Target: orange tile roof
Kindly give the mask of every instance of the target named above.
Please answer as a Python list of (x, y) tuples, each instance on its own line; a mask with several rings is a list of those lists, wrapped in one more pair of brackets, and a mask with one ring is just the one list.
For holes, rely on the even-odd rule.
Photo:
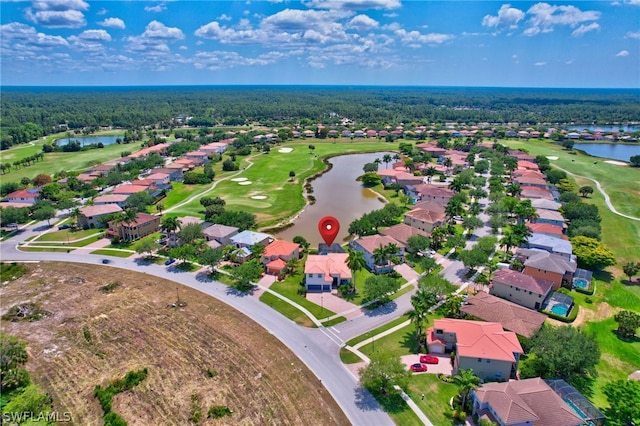
[(276, 240), (266, 246), (263, 255), (264, 257), (281, 256), (288, 256), (292, 254), (297, 248), (298, 250), (300, 246), (299, 244), (282, 240)]
[(456, 349), (458, 356), (470, 358), (478, 358), (499, 360), (511, 362), (515, 362), (514, 353), (524, 353), (515, 333), (504, 331), (500, 323), (464, 320), (443, 318), (434, 320), (434, 326), (427, 330), (427, 336), (433, 339), (434, 335), (434, 329), (441, 329), (448, 333), (454, 333), (456, 336)]
[(347, 265), (348, 253), (330, 253), (326, 255), (309, 255), (305, 264), (304, 274), (320, 273), (324, 274), (326, 281), (330, 279), (332, 275), (338, 275), (343, 279), (352, 279), (351, 271)]

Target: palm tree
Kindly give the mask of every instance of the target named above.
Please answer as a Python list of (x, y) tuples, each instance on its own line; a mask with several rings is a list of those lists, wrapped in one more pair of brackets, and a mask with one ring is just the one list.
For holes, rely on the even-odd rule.
[(363, 252), (351, 249), (349, 249), (348, 252), (347, 264), (348, 268), (352, 271), (352, 286), (355, 286), (356, 271), (357, 272), (367, 267), (366, 261)]
[(415, 325), (416, 335), (419, 347), (422, 347), (424, 343), (423, 335), (428, 321), (427, 316), (430, 309), (433, 306), (437, 303), (436, 294), (422, 286), (420, 286), (415, 294), (411, 298), (413, 309), (407, 312), (410, 320)]
[(450, 157), (446, 157), (445, 159), (444, 157), (443, 164), (446, 168), (447, 166), (447, 171), (448, 173), (451, 167), (452, 167), (453, 163), (452, 159)]
[(456, 216), (462, 216), (465, 212), (464, 208), (461, 201), (456, 198), (451, 198), (445, 208), (445, 213), (449, 220), (452, 220)]
[(539, 216), (536, 210), (532, 205), (530, 199), (526, 199), (521, 201), (515, 206), (514, 211), (518, 224), (522, 224), (526, 220), (531, 221), (537, 219)]
[(377, 265), (385, 265), (387, 260), (387, 252), (386, 248), (381, 245), (378, 248), (374, 249), (373, 254), (374, 263)]
[(400, 155), (396, 153), (397, 154), (394, 154), (392, 158), (394, 159), (392, 160), (398, 161), (402, 160), (401, 159)]
[(426, 170), (423, 171), (423, 175), (424, 173), (427, 177), (427, 180), (430, 185), (433, 176), (438, 173), (437, 172), (436, 170), (433, 166), (429, 166)]
[(506, 192), (511, 196), (516, 197), (521, 194), (522, 190), (521, 186), (517, 182), (513, 182), (506, 186)]
[(382, 162), (382, 161), (380, 158), (376, 158), (373, 163), (377, 165), (375, 166), (379, 166)]
[(286, 263), (286, 271), (290, 273), (291, 274), (295, 273), (295, 272), (297, 265), (297, 260), (295, 257), (291, 257)]
[(181, 226), (181, 224), (177, 217), (163, 217), (161, 224), (161, 231), (165, 232), (169, 238), (167, 238), (171, 241), (176, 232)]
[(433, 229), (431, 233), (432, 245), (435, 250), (439, 249), (442, 245), (442, 244), (446, 239), (448, 235), (448, 232), (445, 226), (438, 226)]
[(480, 384), (480, 380), (474, 373), (472, 369), (460, 369), (453, 378), (453, 383), (457, 385), (459, 389), (459, 393), (462, 398), (462, 405), (464, 411), (467, 397), (471, 391), (477, 389)]
[(390, 154), (384, 154), (382, 160), (385, 164), (385, 168), (388, 168), (388, 162), (389, 164), (392, 160), (392, 158)]
[(503, 235), (499, 243), (501, 247), (505, 247), (505, 255), (508, 255), (511, 247), (515, 247), (519, 245), (519, 237), (513, 232), (512, 228), (508, 227), (503, 233)]
[(77, 208), (72, 209), (69, 214), (70, 217), (75, 220), (76, 224), (77, 227), (78, 223), (78, 219), (81, 214), (80, 209), (76, 207)]

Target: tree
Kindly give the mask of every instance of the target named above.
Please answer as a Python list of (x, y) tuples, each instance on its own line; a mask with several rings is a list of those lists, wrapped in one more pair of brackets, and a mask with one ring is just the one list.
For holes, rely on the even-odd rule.
[(629, 161), (633, 167), (640, 167), (640, 155), (634, 155), (636, 156), (631, 156)]
[(237, 227), (241, 231), (252, 228), (256, 226), (256, 216), (248, 212), (244, 211), (227, 210), (220, 214), (215, 218), (216, 223), (224, 225)]
[(293, 181), (294, 178), (296, 174), (295, 175), (295, 171), (290, 171), (289, 174), (289, 181)]
[(360, 378), (360, 385), (375, 394), (386, 396), (398, 395), (400, 391), (393, 386), (397, 385), (400, 388), (405, 388), (408, 383), (411, 374), (401, 361), (399, 356), (394, 356), (381, 352), (372, 354), (370, 362), (366, 367), (362, 368), (358, 371)]
[(147, 253), (147, 257), (151, 257), (153, 255), (153, 251), (160, 249), (160, 245), (156, 243), (150, 239), (144, 239), (137, 244), (135, 249), (136, 253), (141, 254)]
[(363, 252), (356, 250), (352, 249), (348, 249), (347, 266), (351, 270), (352, 274), (352, 286), (355, 286), (356, 273), (366, 268), (367, 263), (366, 262)]
[(640, 404), (637, 403), (640, 401), (640, 381), (626, 379), (628, 380), (619, 380), (612, 382), (606, 384), (603, 389), (609, 403), (610, 408), (606, 410), (607, 424), (611, 426), (632, 426), (640, 424)]
[(428, 321), (428, 314), (430, 310), (437, 302), (437, 295), (435, 291), (420, 284), (416, 293), (411, 298), (411, 302), (413, 309), (407, 312), (410, 320), (415, 326), (416, 334), (416, 338), (419, 347), (424, 347), (424, 335)]
[(479, 218), (475, 216), (469, 216), (464, 219), (463, 227), (471, 232), (475, 229), (480, 228), (484, 225), (484, 222)]
[(152, 204), (154, 200), (152, 196), (146, 191), (142, 191), (137, 193), (132, 194), (125, 199), (125, 204), (127, 208), (134, 209), (139, 212), (145, 212), (148, 206)]
[(382, 160), (385, 164), (385, 168), (388, 168), (388, 162), (389, 164), (392, 160), (392, 158), (390, 154), (384, 154)]
[(52, 179), (50, 175), (46, 174), (38, 174), (33, 180), (32, 182), (35, 187), (38, 187), (43, 186), (47, 184), (52, 183)]
[(161, 231), (166, 233), (170, 240), (173, 234), (181, 227), (181, 224), (177, 217), (164, 217), (161, 221)]
[(633, 262), (628, 262), (623, 265), (623, 271), (628, 277), (628, 281), (631, 282), (633, 276), (634, 276), (640, 272), (640, 262), (637, 263)]
[(366, 163), (363, 167), (363, 171), (366, 173), (377, 172), (378, 170), (378, 165), (375, 163)]
[(190, 245), (196, 240), (204, 237), (201, 226), (196, 223), (188, 223), (182, 227), (178, 233), (178, 237), (180, 241), (181, 245)]
[(468, 396), (471, 391), (477, 389), (480, 384), (480, 380), (474, 373), (472, 369), (459, 369), (456, 374), (453, 378), (453, 383), (458, 386), (459, 394), (461, 397), (463, 410), (466, 410), (466, 401)]
[(385, 265), (387, 262), (387, 252), (384, 247), (381, 244), (378, 248), (374, 249), (373, 254), (372, 252), (374, 263), (377, 265)]
[(476, 248), (482, 251), (488, 255), (488, 256), (495, 251), (496, 246), (497, 242), (497, 238), (493, 236), (488, 235), (488, 236), (479, 237), (474, 248)]
[(418, 234), (410, 236), (407, 240), (407, 249), (414, 253), (425, 250), (430, 246), (430, 239), (424, 235)]
[(605, 244), (596, 239), (583, 236), (578, 236), (571, 239), (573, 249), (573, 253), (577, 256), (579, 262), (588, 269), (599, 269), (614, 265), (616, 264), (616, 258)]
[(263, 265), (256, 259), (252, 259), (252, 260), (245, 262), (233, 269), (231, 274), (234, 279), (234, 281), (231, 286), (235, 289), (241, 292), (246, 293), (253, 289), (255, 280), (259, 279), (263, 271)]
[(310, 244), (309, 243), (304, 237), (297, 235), (298, 236), (294, 236), (292, 240), (293, 242), (298, 244), (305, 249), (305, 250), (309, 248)]
[(586, 389), (584, 379), (588, 380), (595, 375), (595, 367), (600, 358), (600, 352), (597, 341), (580, 329), (568, 326), (562, 326), (556, 327), (545, 325), (531, 338), (531, 347), (528, 358), (521, 365), (520, 373), (522, 378), (540, 377), (545, 378), (562, 378), (578, 388)]
[(445, 226), (438, 226), (433, 229), (431, 233), (431, 243), (433, 249), (438, 250), (442, 245), (442, 244), (446, 239), (448, 232)]
[(401, 287), (397, 280), (385, 275), (374, 275), (369, 277), (365, 280), (364, 291), (364, 301), (375, 301), (373, 306), (378, 306), (386, 304), (390, 301), (390, 295), (396, 292)]
[(217, 265), (223, 258), (224, 254), (223, 249), (219, 247), (214, 249), (209, 247), (200, 254), (198, 258), (198, 262), (203, 265), (209, 266), (211, 268), (211, 272), (213, 273)]
[(618, 325), (617, 331), (621, 336), (626, 338), (635, 336), (636, 331), (640, 326), (640, 315), (634, 312), (626, 310), (624, 310), (617, 313), (614, 318)]
[(52, 207), (47, 206), (43, 206), (33, 212), (33, 218), (39, 221), (46, 220), (47, 220), (48, 224), (51, 225), (49, 220), (55, 217), (55, 209)]
[(162, 203), (157, 203), (156, 205), (156, 209), (159, 214), (162, 214), (162, 212), (164, 209), (164, 204)]
[(233, 171), (238, 170), (238, 167), (233, 160), (229, 159), (223, 161), (223, 165), (222, 167), (223, 171)]
[(430, 274), (438, 265), (434, 258), (432, 257), (423, 257), (420, 261), (419, 263), (421, 268), (425, 271), (426, 274)]
[(381, 178), (375, 173), (365, 173), (362, 177), (362, 182), (364, 186), (369, 187), (375, 186), (380, 184), (381, 182)]
[(589, 195), (593, 193), (594, 191), (593, 187), (589, 186), (583, 186), (579, 188), (579, 193), (580, 193), (582, 197), (587, 198), (588, 196)]

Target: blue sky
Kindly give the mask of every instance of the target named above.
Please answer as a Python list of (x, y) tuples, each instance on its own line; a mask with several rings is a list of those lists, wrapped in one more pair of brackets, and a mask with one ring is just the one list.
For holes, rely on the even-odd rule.
[(640, 88), (640, 0), (550, 2), (353, 0), (257, 1), (94, 1), (75, 0), (1, 1), (1, 22), (0, 85), (118, 86), (123, 85), (214, 85), (257, 84), (471, 86), (525, 87)]

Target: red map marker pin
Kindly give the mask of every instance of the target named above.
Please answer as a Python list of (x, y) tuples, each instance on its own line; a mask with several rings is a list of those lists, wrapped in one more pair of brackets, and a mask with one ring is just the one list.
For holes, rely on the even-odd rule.
[(327, 246), (331, 246), (337, 235), (340, 229), (340, 224), (338, 220), (334, 217), (330, 216), (324, 216), (318, 223), (318, 228), (319, 232)]

